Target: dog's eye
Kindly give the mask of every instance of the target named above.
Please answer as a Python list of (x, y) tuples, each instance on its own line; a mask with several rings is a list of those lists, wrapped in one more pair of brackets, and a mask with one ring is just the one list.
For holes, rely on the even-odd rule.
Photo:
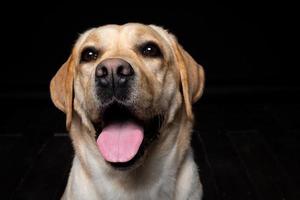
[(162, 55), (162, 54), (159, 47), (158, 46), (158, 45), (153, 42), (149, 42), (141, 46), (140, 50), (143, 56), (148, 57), (161, 57)]
[(81, 62), (89, 62), (97, 59), (98, 55), (98, 50), (92, 47), (88, 47), (84, 49), (81, 54)]

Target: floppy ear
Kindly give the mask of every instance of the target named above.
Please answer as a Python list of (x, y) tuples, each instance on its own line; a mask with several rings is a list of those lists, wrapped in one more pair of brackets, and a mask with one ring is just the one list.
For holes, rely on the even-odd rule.
[(192, 106), (192, 104), (196, 102), (201, 96), (203, 92), (205, 77), (203, 67), (199, 64), (180, 46), (176, 40), (173, 40), (173, 47), (175, 55), (176, 63), (178, 65), (180, 76), (183, 96), (184, 100), (185, 108), (188, 118), (191, 120), (193, 119)]
[(56, 74), (52, 79), (50, 85), (50, 90), (51, 98), (56, 107), (58, 108), (66, 114), (66, 126), (69, 131), (69, 129), (71, 124), (73, 107), (73, 89), (74, 65), (74, 61), (71, 55), (68, 59), (61, 67)]

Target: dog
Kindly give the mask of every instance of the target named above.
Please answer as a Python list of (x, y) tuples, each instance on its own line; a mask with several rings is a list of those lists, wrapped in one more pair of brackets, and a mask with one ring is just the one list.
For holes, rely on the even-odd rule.
[(72, 50), (71, 54), (52, 79), (50, 85), (51, 98), (55, 106), (66, 114), (66, 126), (71, 138), (75, 153), (67, 184), (62, 199), (71, 200), (97, 199), (108, 200), (131, 200), (135, 199), (152, 200), (200, 200), (203, 194), (202, 188), (190, 143), (194, 118), (191, 105), (200, 98), (203, 92), (204, 84), (204, 70), (183, 48), (178, 42), (175, 36), (163, 28), (155, 25), (147, 25), (136, 23), (128, 23), (123, 25), (106, 25), (91, 29), (80, 35)]

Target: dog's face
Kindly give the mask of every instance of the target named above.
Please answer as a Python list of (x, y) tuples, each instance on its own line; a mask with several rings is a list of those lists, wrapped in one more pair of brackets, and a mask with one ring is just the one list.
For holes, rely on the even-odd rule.
[(75, 113), (79, 115), (84, 123), (90, 131), (90, 136), (94, 138), (94, 144), (98, 149), (102, 158), (113, 167), (122, 168), (130, 166), (139, 162), (147, 150), (160, 134), (167, 134), (162, 130), (171, 123), (177, 115), (186, 115), (187, 120), (192, 120), (191, 104), (201, 96), (203, 87), (204, 77), (203, 70), (177, 42), (174, 36), (157, 26), (137, 24), (126, 24), (121, 26), (117, 25), (109, 25), (89, 30), (78, 39), (68, 60), (61, 68), (51, 82), (51, 97), (56, 106), (67, 114), (67, 127), (70, 128), (72, 124), (72, 117)]

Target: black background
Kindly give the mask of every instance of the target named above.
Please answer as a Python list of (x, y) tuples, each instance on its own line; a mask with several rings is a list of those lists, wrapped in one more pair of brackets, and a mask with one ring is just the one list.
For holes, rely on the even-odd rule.
[(166, 2), (141, 1), (131, 5), (127, 2), (87, 1), (63, 3), (33, 2), (6, 2), (0, 8), (0, 46), (1, 50), (0, 71), (0, 177), (1, 199), (59, 199), (64, 190), (74, 153), (65, 128), (65, 115), (54, 107), (50, 99), (49, 90), (50, 80), (68, 57), (74, 43), (80, 34), (91, 27), (117, 23), (137, 22), (160, 25), (174, 33), (185, 49), (204, 67), (206, 74), (206, 83), (204, 95), (194, 107), (195, 123), (192, 144), (204, 191), (204, 200), (217, 199), (279, 199), (296, 200), (300, 199), (299, 185), (300, 181), (299, 166), (300, 139), (299, 134), (300, 96), (298, 36), (299, 21), (297, 17), (297, 7), (289, 2), (261, 1), (202, 1), (192, 4), (186, 1)]
[(288, 102), (294, 102), (298, 100), (299, 85), (298, 76), (298, 65), (296, 49), (297, 25), (297, 18), (292, 5), (285, 3), (250, 1), (220, 3), (212, 1), (209, 2), (200, 2), (196, 5), (180, 2), (167, 6), (159, 5), (154, 2), (141, 2), (135, 6), (123, 5), (102, 5), (101, 3), (87, 2), (56, 4), (38, 3), (22, 5), (10, 5), (7, 9), (8, 13), (1, 13), (2, 34), (1, 49), (2, 49), (0, 91), (1, 96), (7, 98), (18, 96), (23, 97), (40, 97), (47, 98), (49, 94), (48, 86), (51, 79), (60, 66), (67, 58), (75, 41), (80, 34), (91, 27), (114, 23), (121, 24), (128, 22), (139, 22), (159, 25), (164, 27), (176, 35), (183, 46), (205, 68), (207, 81), (204, 100), (218, 101), (222, 98), (231, 101), (250, 101), (261, 102), (265, 101)]

